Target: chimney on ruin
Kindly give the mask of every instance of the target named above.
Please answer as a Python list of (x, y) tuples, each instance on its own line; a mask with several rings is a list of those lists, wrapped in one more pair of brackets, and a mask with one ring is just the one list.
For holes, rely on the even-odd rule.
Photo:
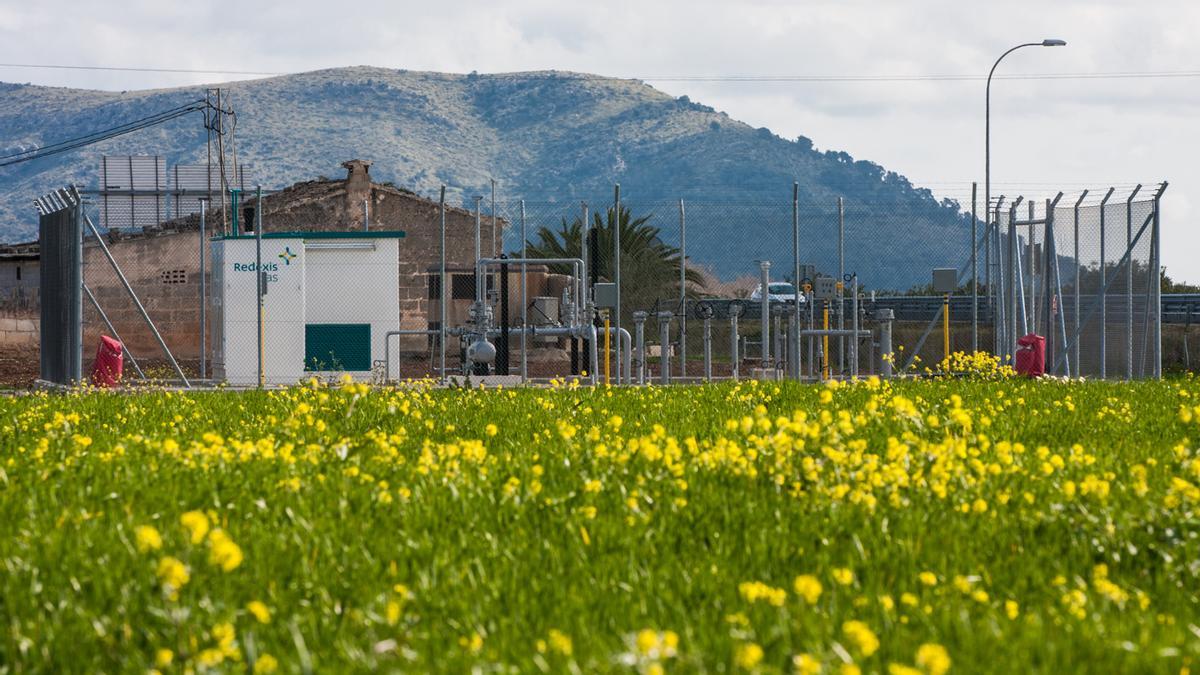
[(346, 187), (346, 213), (350, 215), (351, 221), (361, 225), (363, 216), (363, 201), (370, 199), (372, 182), (369, 173), (369, 168), (373, 163), (368, 160), (352, 159), (341, 164), (347, 170)]

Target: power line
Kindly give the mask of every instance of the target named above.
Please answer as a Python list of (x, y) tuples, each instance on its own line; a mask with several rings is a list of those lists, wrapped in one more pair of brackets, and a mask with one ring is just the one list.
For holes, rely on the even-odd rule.
[[(508, 79), (542, 80), (559, 79), (635, 80), (667, 82), (798, 83), (911, 82), (928, 82), (985, 81), (987, 76), (959, 74), (835, 75), (789, 74), (773, 75), (654, 75), (634, 77), (622, 77), (591, 75), (577, 75), (569, 73), (499, 73), (484, 76)], [(294, 74), (280, 71), (260, 71), (217, 69), (200, 69), (39, 64), (0, 63), (0, 68), (18, 68), (180, 74), (214, 74), (260, 76), (280, 76)], [(1128, 71), (1085, 73), (1025, 73), (995, 75), (993, 79), (1002, 80), (1140, 79), (1185, 78), (1200, 77), (1200, 70), (1178, 70), (1174, 71)]]
[(113, 127), (51, 144), (45, 146), (0, 157), (0, 167), (5, 167), (70, 151), (164, 123), (204, 108), (206, 104), (204, 100), (200, 100)]

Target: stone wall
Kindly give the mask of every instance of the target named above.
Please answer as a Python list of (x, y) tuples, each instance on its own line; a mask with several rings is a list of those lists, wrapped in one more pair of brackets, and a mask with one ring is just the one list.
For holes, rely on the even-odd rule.
[(40, 343), (39, 319), (33, 318), (7, 317), (0, 316), (0, 346), (38, 347)]

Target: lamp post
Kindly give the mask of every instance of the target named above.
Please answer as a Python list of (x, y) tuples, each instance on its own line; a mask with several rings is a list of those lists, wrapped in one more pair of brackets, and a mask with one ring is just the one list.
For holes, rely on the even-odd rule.
[(1023, 43), (1010, 48), (997, 59), (989, 72), (986, 85), (985, 104), (985, 214), (991, 214), (990, 187), (990, 89), (992, 78), (997, 67), (1004, 58), (1016, 50), (1026, 47), (1055, 47), (1066, 46), (1066, 41), (1059, 39), (1046, 39), (1040, 42)]

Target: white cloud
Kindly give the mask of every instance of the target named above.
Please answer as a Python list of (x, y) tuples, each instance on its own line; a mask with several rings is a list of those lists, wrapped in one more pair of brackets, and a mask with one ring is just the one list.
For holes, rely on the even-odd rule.
[[(360, 64), (413, 69), (490, 72), (553, 69), (639, 77), (658, 75), (883, 74), (985, 74), (995, 57), (1014, 42), (1061, 36), (1068, 48), (1021, 50), (1002, 65), (1001, 73), (1200, 70), (1200, 47), (1193, 30), (1200, 22), (1200, 3), (1172, 0), (1150, 5), (1113, 0), (986, 2), (929, 0), (900, 3), (845, 0), (819, 2), (676, 0), (609, 3), (531, 0), (500, 3), (469, 0), (447, 3), (369, 1), (335, 6), (312, 0), (252, 2), (231, 7), (175, 0), (136, 0), (120, 6), (64, 0), (0, 7), (0, 39), (7, 62), (293, 71)], [(1164, 261), (1171, 273), (1200, 282), (1200, 198), (1200, 171), (1191, 160), (1200, 135), (1193, 123), (1200, 107), (1200, 78), (1138, 80), (1001, 80), (994, 82), (994, 173), (997, 191), (1043, 192), (1061, 184), (1068, 191), (1090, 184), (1172, 181), (1164, 202)], [(965, 200), (972, 180), (983, 180), (983, 83), (974, 82), (766, 83), (652, 82), (667, 92), (704, 102), (754, 126), (767, 126), (784, 137), (809, 136), (822, 149), (841, 149), (907, 175), (943, 195)], [(146, 88), (212, 82), (222, 76), (2, 69), (0, 79), (108, 89)]]

